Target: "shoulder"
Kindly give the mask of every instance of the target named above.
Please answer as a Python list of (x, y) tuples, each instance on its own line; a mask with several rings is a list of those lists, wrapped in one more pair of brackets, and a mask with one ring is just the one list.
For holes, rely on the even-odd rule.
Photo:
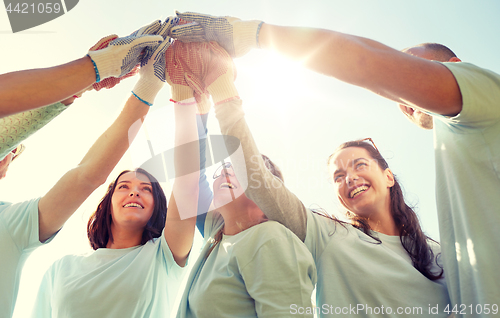
[(20, 202), (14, 203), (4, 201), (0, 201), (0, 213), (7, 210), (12, 211), (30, 211), (36, 209), (38, 212), (38, 203), (41, 198), (40, 197), (38, 198), (32, 199)]

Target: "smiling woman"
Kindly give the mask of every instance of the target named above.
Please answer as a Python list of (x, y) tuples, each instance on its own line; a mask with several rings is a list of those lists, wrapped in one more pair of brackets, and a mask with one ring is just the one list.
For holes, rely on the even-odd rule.
[(71, 317), (108, 316), (159, 317), (169, 313), (182, 275), (182, 267), (177, 264), (162, 232), (166, 223), (167, 208), (165, 195), (157, 180), (145, 170), (139, 168), (135, 171), (125, 170), (110, 184), (106, 193), (88, 222), (88, 237), (94, 252), (84, 255), (67, 255), (53, 264), (43, 278), (33, 313), (33, 317), (52, 317), (65, 316), (71, 312)]
[(152, 239), (159, 237), (165, 224), (166, 210), (166, 201), (164, 193), (159, 184), (153, 176), (143, 169), (140, 168), (134, 171), (126, 170), (121, 173), (113, 183), (111, 183), (106, 194), (101, 201), (97, 209), (90, 218), (88, 224), (88, 237), (91, 245), (94, 250), (105, 247), (114, 248), (116, 243), (113, 235), (123, 237), (123, 230), (127, 229), (128, 234), (124, 238), (128, 241), (133, 241), (135, 242), (124, 243), (132, 246), (143, 244)]

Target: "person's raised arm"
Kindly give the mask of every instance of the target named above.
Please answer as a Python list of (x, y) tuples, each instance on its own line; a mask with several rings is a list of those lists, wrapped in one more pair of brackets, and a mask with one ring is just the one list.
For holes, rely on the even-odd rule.
[(143, 60), (139, 80), (133, 90), (133, 94), (127, 101), (122, 111), (116, 120), (97, 140), (77, 167), (67, 172), (48, 193), (39, 200), (39, 237), (42, 242), (49, 238), (62, 227), (65, 222), (95, 189), (104, 183), (110, 173), (128, 148), (139, 129), (145, 116), (153, 102), (156, 95), (163, 85), (165, 78), (157, 77), (165, 72), (154, 72), (165, 67), (164, 53), (170, 41), (164, 41), (156, 47), (151, 58), (147, 61)]
[(149, 46), (158, 44), (163, 38), (159, 35), (133, 35), (143, 29), (141, 28), (130, 36), (114, 39), (105, 50), (89, 51), (88, 55), (74, 61), (61, 65), (47, 68), (18, 71), (0, 75), (0, 118), (13, 114), (48, 105), (64, 100), (87, 88), (94, 83), (109, 77), (122, 77), (131, 71), (135, 66), (141, 62), (143, 50)]
[(198, 185), (200, 174), (199, 172), (200, 162), (198, 137), (196, 123), (196, 114), (197, 106), (194, 97), (181, 103), (175, 103), (174, 107), (175, 117), (175, 144), (174, 155), (175, 177), (169, 202), (164, 234), (175, 261), (181, 266), (185, 265), (192, 246), (195, 228), (198, 202)]
[(177, 264), (181, 266), (185, 265), (192, 246), (197, 217), (199, 199), (200, 175), (200, 145), (198, 140), (199, 136), (204, 135), (205, 129), (203, 121), (198, 127), (196, 112), (204, 113), (206, 108), (197, 103), (196, 99), (205, 94), (205, 89), (202, 82), (203, 60), (208, 58), (199, 51), (192, 51), (190, 45), (176, 42), (166, 51), (166, 80), (170, 84), (172, 96), (171, 100), (175, 102), (175, 141), (174, 162), (176, 178), (172, 187), (172, 192), (168, 206), (168, 210), (164, 233), (167, 242)]
[(240, 143), (244, 156), (243, 161), (233, 155), (231, 158), (238, 181), (247, 180), (248, 184), (245, 193), (247, 197), (254, 201), (269, 219), (280, 222), (294, 233), (303, 241), (306, 235), (306, 209), (300, 200), (284, 186), (283, 182), (273, 175), (266, 166), (245, 120), (242, 104), (234, 84), (234, 66), (228, 54), (217, 44), (211, 43), (213, 58), (209, 69), (213, 70), (211, 79), (206, 84), (215, 104), (215, 113), (220, 125), (221, 133), (225, 136), (232, 136), (237, 138), (225, 138), (227, 149), (237, 149), (239, 145), (234, 145), (236, 141)]
[(187, 41), (216, 41), (221, 45), (233, 56), (240, 56), (255, 47), (272, 50), (289, 57), (303, 62), (305, 66), (315, 71), (370, 90), (387, 98), (414, 108), (421, 108), (438, 114), (453, 115), (460, 113), (462, 105), (461, 93), (453, 75), (447, 68), (439, 63), (416, 57), (393, 49), (381, 43), (365, 38), (323, 29), (280, 26), (263, 23), (259, 24), (255, 21), (244, 21), (230, 17), (216, 17), (194, 13), (177, 13), (178, 17), (195, 23), (178, 26), (172, 29), (172, 36)]

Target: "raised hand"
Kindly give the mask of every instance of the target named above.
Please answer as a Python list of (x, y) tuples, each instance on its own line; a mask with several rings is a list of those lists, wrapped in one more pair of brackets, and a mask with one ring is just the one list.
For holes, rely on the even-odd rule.
[[(139, 71), (139, 66), (141, 65), (136, 65), (130, 72), (123, 76), (119, 78), (115, 77), (110, 77), (103, 79), (102, 78), (100, 82), (92, 84), (92, 88), (97, 91), (98, 91), (104, 88), (110, 89), (117, 85), (122, 80), (129, 77), (136, 75)], [(118, 35), (114, 34), (103, 38), (96, 43), (95, 45), (90, 48), (90, 51), (95, 51), (103, 49), (108, 47), (109, 43), (118, 38)], [(79, 97), (78, 94), (74, 94)]]
[(234, 85), (234, 81), (236, 77), (236, 69), (232, 59), (229, 55), (220, 45), (215, 42), (209, 42), (211, 57), (208, 70), (204, 80), (206, 86), (208, 91), (212, 97), (215, 104), (216, 105), (220, 103), (229, 101), (233, 99), (239, 98), (238, 93)]
[(110, 42), (108, 47), (104, 49), (95, 51), (89, 51), (88, 55), (93, 62), (96, 74), (96, 82), (100, 82), (100, 80), (109, 77), (121, 77), (132, 71), (134, 67), (142, 61), (142, 56), (141, 54), (146, 47), (158, 45), (163, 39), (160, 35), (152, 35), (132, 36), (133, 35), (120, 38), (117, 38)]
[(211, 56), (209, 44), (205, 42), (203, 43), (183, 43), (175, 40), (171, 47), (167, 50), (166, 55), (167, 82), (171, 85), (172, 95), (171, 101), (179, 102), (195, 97), (198, 105), (199, 112), (204, 113), (208, 112), (210, 108), (208, 97), (208, 92), (204, 83), (204, 78), (207, 72)]
[(172, 37), (183, 42), (193, 42), (216, 41), (228, 52), (231, 57), (238, 57), (242, 56), (252, 49), (258, 47), (258, 35), (263, 22), (257, 20), (245, 21), (232, 17), (217, 17), (196, 13), (189, 12), (183, 13), (177, 12), (177, 17), (192, 23), (184, 24), (173, 27), (170, 33)]
[(156, 96), (165, 83), (166, 79), (166, 75), (165, 71), (166, 67), (166, 62), (165, 53), (171, 44), (169, 37), (156, 46), (149, 60), (143, 60), (141, 64), (141, 68), (139, 72), (140, 78), (132, 91), (132, 92), (139, 100), (148, 105), (152, 106)]

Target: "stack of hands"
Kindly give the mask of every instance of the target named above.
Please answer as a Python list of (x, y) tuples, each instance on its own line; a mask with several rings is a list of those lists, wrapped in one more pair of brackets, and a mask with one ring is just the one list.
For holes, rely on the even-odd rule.
[(215, 17), (193, 13), (177, 13), (177, 17), (169, 17), (163, 22), (157, 20), (135, 31), (128, 36), (120, 38), (116, 35), (110, 35), (97, 42), (88, 53), (94, 65), (96, 73), (96, 82), (88, 90), (114, 87), (123, 79), (139, 73), (140, 77), (132, 92), (140, 100), (151, 107), (157, 94), (167, 81), (171, 87), (172, 101), (182, 103), (194, 97), (200, 113), (207, 113), (210, 109), (209, 95), (211, 95), (214, 103), (218, 104), (238, 98), (238, 93), (234, 85), (236, 74), (232, 58), (242, 56), (252, 48), (258, 47), (258, 34), (263, 21), (242, 21), (236, 18), (226, 17)]

